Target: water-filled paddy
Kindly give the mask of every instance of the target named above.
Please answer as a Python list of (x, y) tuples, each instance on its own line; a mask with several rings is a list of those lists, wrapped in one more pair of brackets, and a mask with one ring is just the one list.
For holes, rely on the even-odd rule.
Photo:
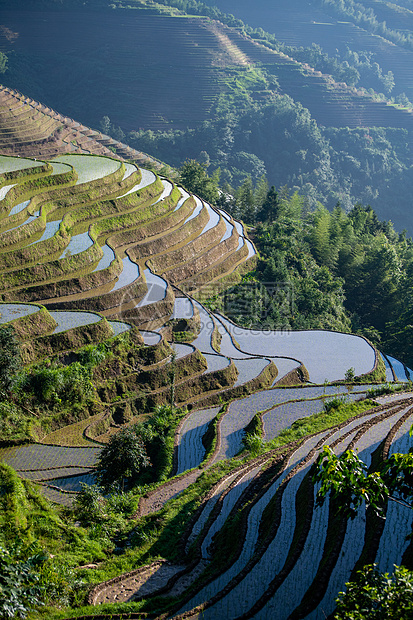
[(221, 237), (221, 242), (222, 242), (229, 238), (232, 234), (234, 227), (234, 225), (225, 217), (222, 218), (224, 219), (226, 226), (226, 230), (222, 238)]
[(92, 485), (96, 483), (94, 475), (86, 473), (75, 476), (53, 479), (49, 480), (47, 484), (58, 488), (64, 491), (79, 492), (82, 490), (82, 484)]
[(59, 229), (61, 221), (62, 220), (54, 220), (56, 221), (51, 221), (46, 223), (44, 232), (40, 239), (37, 240), (26, 245), (33, 245), (42, 241), (49, 239), (54, 236)]
[(176, 319), (179, 318), (186, 318), (188, 319), (192, 317), (194, 312), (193, 307), (192, 301), (188, 298), (184, 297), (176, 297), (174, 307), (173, 314), (172, 318)]
[(63, 252), (59, 258), (69, 257), (70, 256), (75, 255), (86, 250), (92, 246), (94, 242), (87, 232), (85, 232), (72, 237), (68, 245)]
[(192, 346), (186, 344), (176, 343), (172, 343), (172, 347), (176, 355), (176, 359), (179, 359), (184, 357), (190, 354), (195, 350)]
[(101, 247), (101, 248), (103, 252), (103, 255), (97, 266), (93, 271), (95, 272), (98, 271), (105, 269), (110, 265), (115, 258), (115, 254), (111, 248), (106, 244)]
[[(270, 441), (276, 437), (281, 431), (290, 426), (297, 420), (323, 411), (325, 399), (319, 399), (302, 402), (298, 402), (281, 405), (270, 411), (263, 416), (265, 440)], [(341, 398), (346, 401), (353, 401), (362, 398), (361, 393), (354, 393), (346, 394), (341, 391)]]
[(173, 187), (173, 184), (169, 181), (165, 179), (161, 179), (161, 181), (164, 187), (164, 189), (159, 197), (153, 204), (155, 204), (159, 202), (169, 196), (172, 191)]
[(119, 334), (124, 333), (131, 330), (131, 325), (128, 324), (120, 321), (108, 321), (109, 325), (110, 325), (114, 332), (114, 336), (121, 335)]
[(6, 196), (10, 189), (14, 187), (17, 184), (11, 184), (4, 186), (1, 188), (0, 189), (0, 200), (3, 200)]
[(181, 197), (178, 202), (176, 207), (175, 207), (174, 211), (177, 211), (190, 196), (190, 194), (183, 189), (184, 188), (179, 187), (179, 190), (181, 194)]
[(0, 155), (0, 174), (2, 173), (25, 169), (38, 167), (43, 165), (45, 163), (42, 161), (36, 161), (32, 159), (20, 158)]
[(142, 335), (144, 342), (145, 345), (155, 345), (159, 343), (162, 339), (161, 335), (155, 332), (148, 331), (144, 330), (140, 330), (140, 334)]
[(134, 282), (140, 275), (139, 267), (136, 263), (132, 262), (128, 256), (122, 259), (123, 267), (122, 271), (119, 275), (117, 281), (111, 291), (115, 291)]
[(152, 172), (142, 168), (140, 168), (141, 174), (142, 174), (140, 182), (134, 186), (134, 187), (124, 194), (118, 197), (121, 198), (137, 191), (155, 182), (157, 176)]
[(76, 185), (87, 183), (104, 177), (113, 173), (120, 168), (121, 162), (105, 157), (80, 154), (70, 154), (68, 155), (60, 156), (53, 161), (54, 162), (65, 163), (73, 166), (78, 174), (78, 179)]
[(194, 210), (190, 216), (185, 220), (185, 224), (193, 219), (198, 216), (201, 211), (204, 207), (203, 203), (202, 202), (198, 197), (194, 196), (196, 202), (196, 206)]
[(405, 382), (409, 380), (409, 377), (407, 376), (405, 366), (399, 361), (392, 357), (387, 355), (388, 356), (386, 356), (393, 369), (398, 381)]
[(29, 205), (30, 201), (31, 200), (27, 200), (14, 206), (9, 213), (9, 216), (12, 215), (16, 214), (20, 212)]
[(137, 307), (141, 307), (147, 305), (160, 301), (165, 298), (167, 289), (167, 282), (162, 278), (153, 273), (149, 268), (144, 269), (144, 274), (147, 284), (148, 290), (144, 297), (137, 305)]
[(220, 216), (208, 203), (204, 202), (204, 204), (207, 209), (209, 217), (209, 220), (201, 232), (200, 235), (204, 233), (218, 225), (220, 218)]
[(52, 165), (53, 171), (51, 175), (52, 176), (59, 174), (65, 173), (69, 172), (72, 168), (70, 165), (62, 163), (56, 162), (54, 162), (50, 165)]
[(246, 358), (250, 358), (249, 354), (244, 354), (243, 352), (238, 350), (235, 346), (232, 340), (230, 335), (223, 325), (219, 320), (220, 317), (214, 316), (215, 323), (218, 331), (221, 336), (220, 348), (220, 352), (224, 355), (230, 357), (239, 359)]
[(205, 449), (202, 443), (202, 439), (211, 420), (217, 415), (220, 407), (205, 409), (192, 412), (185, 421), (181, 429), (178, 452), (178, 465), (177, 474), (197, 466), (202, 462), (205, 454)]
[(392, 369), (390, 364), (387, 358), (382, 354), (380, 354), (381, 358), (383, 361), (385, 365), (386, 371), (386, 381), (391, 382), (395, 381), (394, 380)]
[(1, 233), (2, 235), (7, 233), (20, 227), (30, 223), (30, 222), (34, 220), (39, 216), (40, 212), (38, 210), (34, 215), (30, 216), (28, 216), (25, 220), (25, 221), (18, 225), (8, 229), (6, 232)]
[(0, 324), (6, 323), (20, 317), (29, 315), (39, 311), (40, 307), (35, 305), (23, 304), (13, 304), (5, 303), (0, 305)]
[(38, 444), (29, 444), (27, 445), (0, 449), (0, 458), (9, 465), (17, 470), (42, 470), (54, 467), (64, 467), (68, 465), (83, 467), (89, 467), (95, 465), (101, 449), (93, 447), (87, 448), (77, 448), (58, 446), (53, 446)]
[(270, 364), (270, 360), (263, 358), (251, 358), (249, 359), (244, 359), (234, 360), (234, 363), (239, 373), (238, 377), (234, 385), (236, 386), (244, 384), (258, 376), (264, 369), (264, 368)]
[(192, 343), (195, 347), (199, 349), (202, 353), (216, 353), (212, 346), (211, 341), (211, 337), (213, 332), (214, 326), (214, 321), (212, 317), (198, 302), (194, 301), (194, 305), (198, 309), (200, 318), (200, 333), (196, 339)]
[(96, 323), (103, 319), (102, 317), (96, 314), (90, 312), (74, 311), (49, 311), (52, 318), (56, 321), (57, 325), (53, 333), (58, 333), (81, 326)]
[(124, 180), (130, 176), (131, 176), (132, 173), (137, 171), (138, 169), (136, 165), (135, 164), (125, 163), (125, 172), (122, 180)]
[(248, 251), (248, 259), (255, 255), (256, 253), (256, 252), (252, 243), (249, 239), (244, 238), (246, 245), (247, 243)]
[(276, 331), (259, 331), (243, 329), (233, 324), (225, 318), (220, 317), (224, 325), (239, 344), (242, 350), (253, 355), (259, 355), (265, 350), (267, 357), (276, 356), (283, 356), (293, 358), (302, 362), (309, 372), (310, 380), (315, 383), (322, 383), (326, 380), (331, 381), (342, 379), (349, 368), (353, 367), (357, 376), (366, 373), (373, 369), (375, 361), (375, 353), (373, 347), (362, 338), (348, 334), (318, 330), (296, 332)]
[(207, 353), (202, 353), (207, 362), (208, 366), (207, 370), (204, 372), (210, 372), (220, 370), (225, 368), (229, 366), (231, 362), (228, 358), (221, 355), (215, 355)]

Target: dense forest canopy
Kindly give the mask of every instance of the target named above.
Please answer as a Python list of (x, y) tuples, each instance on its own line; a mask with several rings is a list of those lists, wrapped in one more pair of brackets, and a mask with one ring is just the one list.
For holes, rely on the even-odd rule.
[(310, 210), (308, 200), (297, 193), (290, 195), (286, 187), (277, 192), (273, 185), (269, 190), (264, 178), (254, 187), (249, 178), (236, 193), (235, 198), (221, 197), (224, 206), (235, 215), (254, 225), (251, 234), (260, 253), (260, 260), (256, 270), (245, 277), (243, 283), (209, 301), (209, 306), (222, 310), (236, 322), (247, 327), (275, 329), (306, 329), (317, 328), (360, 333), (374, 342), (380, 349), (401, 359), (409, 366), (413, 366), (413, 241), (403, 233), (396, 233), (391, 222), (380, 221), (372, 208), (357, 204), (347, 213), (338, 203), (330, 213), (320, 202), (315, 210)]

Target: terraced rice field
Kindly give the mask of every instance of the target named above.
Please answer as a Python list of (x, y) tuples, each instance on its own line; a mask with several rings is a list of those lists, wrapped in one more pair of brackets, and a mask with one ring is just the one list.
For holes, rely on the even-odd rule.
[[(265, 332), (243, 329), (233, 324), (225, 318), (220, 317), (223, 324), (239, 344), (241, 349), (253, 355), (259, 355), (261, 351), (266, 351), (268, 356), (283, 356), (302, 361), (309, 372), (311, 381), (315, 383), (322, 383), (326, 380), (331, 382), (343, 377), (347, 369), (353, 366), (357, 375), (369, 372), (374, 364), (375, 358), (374, 349), (367, 341), (359, 337), (348, 334), (315, 330), (311, 331), (293, 332), (271, 331)], [(317, 353), (317, 362), (313, 354), (315, 349)], [(355, 365), (349, 363), (353, 360)]]
[[(48, 187), (48, 194), (32, 197), (37, 215), (26, 213), (16, 194), (15, 205), (4, 196), (3, 230), (9, 230), (0, 257), (4, 265), (1, 282), (0, 324), (13, 323), (31, 361), (50, 355), (50, 342), (62, 353), (128, 333), (142, 347), (143, 355), (136, 367), (129, 364), (126, 389), (116, 383), (118, 368), (99, 385), (106, 413), (50, 433), (42, 443), (0, 449), (0, 458), (16, 469), (19, 475), (38, 482), (43, 493), (54, 502), (70, 505), (83, 482), (92, 483), (94, 468), (103, 443), (118, 429), (110, 415), (120, 405), (141, 407), (142, 394), (165, 403), (170, 387), (157, 378), (167, 375), (173, 358), (177, 375), (175, 388), (177, 404), (188, 407), (188, 413), (175, 436), (174, 478), (142, 497), (141, 514), (154, 512), (179, 495), (206, 470), (221, 461), (234, 458), (234, 470), (217, 482), (200, 506), (183, 546), (197, 549), (191, 572), (177, 566), (170, 592), (179, 592), (181, 602), (172, 613), (188, 612), (191, 617), (220, 618), (286, 618), (302, 604), (306, 614), (318, 619), (323, 610), (331, 610), (335, 594), (349, 576), (367, 540), (362, 511), (354, 522), (340, 530), (341, 551), (333, 551), (329, 581), (316, 571), (324, 560), (332, 517), (328, 505), (314, 510), (314, 489), (309, 482), (309, 468), (326, 442), (339, 451), (352, 444), (367, 459), (394, 426), (393, 448), (407, 446), (412, 402), (385, 401), (381, 408), (287, 447), (284, 456), (270, 451), (251, 459), (240, 458), (245, 430), (257, 414), (263, 422), (263, 442), (268, 442), (296, 421), (322, 411), (325, 400), (337, 394), (350, 401), (363, 397), (369, 385), (327, 385), (326, 381), (342, 380), (349, 367), (368, 377), (380, 355), (365, 339), (326, 331), (267, 332), (242, 330), (222, 316), (211, 314), (195, 297), (211, 282), (233, 273), (241, 262), (254, 266), (255, 251), (241, 224), (155, 174), (109, 158), (69, 155), (58, 162), (78, 169), (77, 184)], [(405, 549), (404, 536), (412, 522), (405, 517), (394, 548), (382, 541), (374, 551), (383, 567), (399, 561)], [(219, 541), (235, 514), (241, 523), (234, 548), (217, 571), (211, 570), (219, 547)], [(193, 341), (168, 343), (175, 322), (187, 321)], [(385, 358), (388, 372), (406, 382), (410, 371), (393, 358)], [(388, 527), (392, 533), (400, 512), (390, 508)], [(183, 288), (191, 280), (193, 296), (184, 295)], [(136, 588), (148, 593), (142, 576)], [(110, 588), (98, 601), (111, 601)], [(240, 262), (238, 249), (249, 245)], [(162, 581), (167, 595), (169, 576)], [(157, 590), (150, 586), (148, 597)], [(50, 192), (59, 201), (50, 201)]]
[[(232, 474), (218, 486), (193, 527), (194, 534), (189, 540), (194, 542), (194, 536), (200, 536), (200, 557), (213, 562), (217, 549), (212, 540), (235, 511), (245, 513), (246, 527), (242, 529), (242, 545), (235, 558), (230, 559), (228, 568), (207, 585), (202, 585), (202, 572), (199, 580), (198, 593), (188, 597), (188, 601), (170, 617), (180, 617), (183, 612), (188, 617), (195, 617), (199, 614), (206, 618), (274, 618), (285, 620), (290, 617), (320, 619), (333, 611), (337, 590), (342, 589), (365, 545), (370, 544), (363, 507), (354, 521), (345, 524), (340, 537), (340, 545), (329, 558), (324, 558), (331, 518), (328, 502), (321, 508), (314, 508), (314, 503), (295, 505), (297, 495), (313, 497), (317, 489), (308, 484), (310, 467), (324, 444), (330, 444), (339, 453), (351, 445), (368, 464), (373, 451), (395, 426), (399, 425), (390, 450), (404, 449), (412, 443), (408, 435), (413, 409), (411, 400), (382, 410), (378, 415), (362, 415), (334, 430), (326, 431), (304, 440), (300, 446), (292, 449), (281, 470), (266, 487), (260, 482), (266, 467), (265, 462), (256, 460), (256, 466), (242, 468), (237, 476)], [(401, 521), (402, 525), (398, 538), (382, 535), (374, 554), (383, 567), (401, 562), (402, 556), (409, 543), (404, 536), (410, 531), (412, 520), (410, 513)], [(398, 508), (391, 505), (384, 532), (392, 529), (400, 515), (396, 515)], [(271, 505), (274, 522), (269, 530), (261, 525)], [(318, 573), (319, 565), (327, 559), (331, 568), (326, 572)], [(303, 534), (299, 540), (295, 533), (303, 527), (303, 518), (307, 519)], [(253, 488), (257, 499), (251, 505), (248, 490)]]

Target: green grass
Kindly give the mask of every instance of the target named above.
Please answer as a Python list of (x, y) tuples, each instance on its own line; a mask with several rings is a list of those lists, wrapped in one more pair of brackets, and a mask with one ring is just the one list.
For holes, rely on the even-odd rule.
[(378, 406), (374, 401), (367, 399), (366, 400), (354, 403), (349, 403), (343, 404), (338, 407), (327, 412), (321, 412), (295, 421), (290, 428), (284, 430), (273, 440), (267, 444), (266, 450), (283, 447), (286, 444), (303, 438), (314, 433), (318, 433), (341, 423), (368, 410), (373, 409)]
[[(82, 577), (90, 583), (98, 583), (148, 563), (160, 557), (165, 558), (172, 562), (182, 563), (182, 553), (178, 544), (193, 514), (206, 494), (216, 482), (240, 465), (242, 461), (235, 459), (221, 462), (202, 473), (198, 480), (177, 497), (171, 500), (158, 512), (147, 516), (136, 522), (131, 522), (127, 538), (128, 544), (120, 555), (110, 557), (96, 570), (82, 572)], [(309, 434), (318, 432), (341, 423), (376, 406), (372, 401), (367, 400), (362, 402), (345, 404), (327, 414), (323, 412), (294, 423), (291, 428), (284, 431), (265, 448), (267, 449), (280, 448)], [(46, 609), (30, 616), (31, 618), (44, 617), (54, 619), (79, 616), (86, 614), (133, 612), (159, 608), (168, 602), (154, 599), (150, 602), (105, 605), (97, 607), (84, 606), (77, 609), (65, 610)], [(218, 561), (224, 562), (226, 558), (220, 555)], [(148, 489), (142, 488), (135, 491), (143, 493)], [(219, 566), (215, 566), (213, 570), (219, 570)]]
[(94, 444), (85, 438), (83, 434), (84, 430), (93, 422), (99, 419), (103, 415), (100, 413), (90, 417), (52, 432), (47, 435), (42, 439), (42, 443), (63, 446), (80, 446), (89, 447)]

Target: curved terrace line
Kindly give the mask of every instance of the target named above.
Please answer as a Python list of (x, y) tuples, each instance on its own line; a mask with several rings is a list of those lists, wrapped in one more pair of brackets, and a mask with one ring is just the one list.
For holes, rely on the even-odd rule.
[(349, 334), (319, 330), (288, 331), (274, 330), (265, 332), (239, 327), (221, 315), (219, 315), (224, 325), (235, 338), (244, 352), (248, 352), (252, 355), (259, 355), (261, 350), (265, 350), (268, 357), (280, 356), (294, 358), (304, 364), (310, 375), (310, 380), (315, 383), (323, 383), (326, 379), (330, 382), (344, 378), (345, 373), (350, 367), (354, 367), (356, 375), (366, 374), (372, 370), (375, 364), (376, 355), (373, 347), (363, 338)]

